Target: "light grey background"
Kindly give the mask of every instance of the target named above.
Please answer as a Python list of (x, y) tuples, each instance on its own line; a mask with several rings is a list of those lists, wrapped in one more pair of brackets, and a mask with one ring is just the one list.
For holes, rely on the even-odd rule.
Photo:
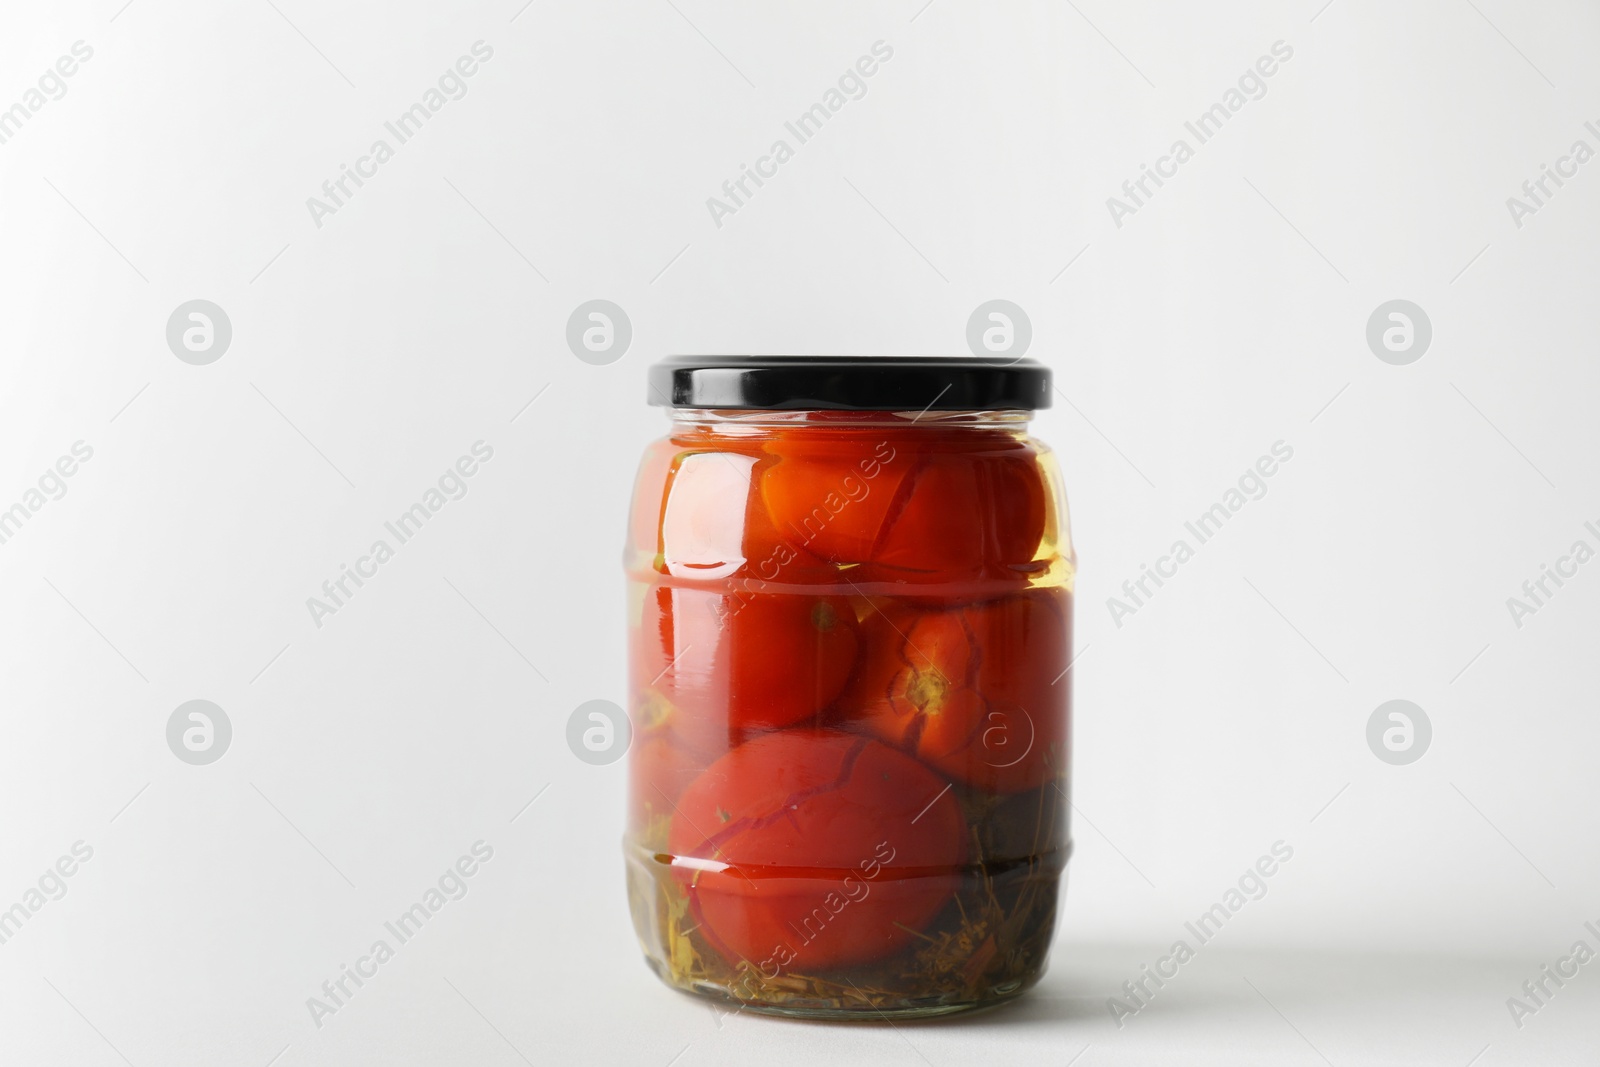
[[(85, 5), (8, 5), (0, 19), (0, 109), (15, 104), (80, 39), (94, 54), (0, 149), (0, 508), (12, 506), (80, 439), (94, 454), (0, 549), (0, 909), (12, 905), (80, 839), (94, 854), (0, 951), (0, 1062), (25, 1064), (643, 1063), (972, 1062), (1000, 1055), (1080, 1062), (1575, 1062), (1600, 1020), (1600, 963), (1592, 963), (1518, 1029), (1505, 1002), (1600, 921), (1600, 727), (1594, 714), (1600, 563), (1586, 565), (1519, 629), (1506, 603), (1600, 519), (1595, 321), (1600, 162), (1590, 161), (1519, 227), (1506, 202), (1581, 139), (1600, 150), (1599, 13), (1592, 4), (1464, 0), (1183, 3), (603, 3), (310, 4), (303, 0), (99, 0)], [(1035, 428), (1061, 455), (1080, 558), (1074, 793), (1077, 847), (1052, 973), (1027, 1006), (962, 1025), (856, 1031), (725, 1017), (658, 987), (640, 962), (626, 914), (619, 849), (625, 768), (581, 763), (564, 743), (568, 713), (587, 699), (623, 700), (621, 540), (633, 464), (664, 421), (644, 404), (643, 368), (665, 352), (963, 352), (972, 309), (993, 298), (1021, 305), (1061, 391)], [(1106, 1000), (1281, 838), (1295, 857), (1146, 1011), (1117, 1029)], [(305, 1003), (480, 839), (495, 851), (454, 901), (320, 1029)], [(1135, 615), (1115, 624), (1107, 602), (1280, 439), (1294, 458)], [(335, 615), (314, 624), (305, 604), (480, 440), (494, 458)], [(706, 204), (881, 39), (894, 57), (720, 227)], [(479, 40), (494, 56), (320, 228), (306, 205)], [(1426, 756), (1395, 767), (1367, 749), (1367, 718), (1388, 699), (1415, 701), (1433, 724)], [(1393, 367), (1366, 347), (1367, 317), (1394, 298), (1423, 307), (1434, 335), (1420, 361)], [(594, 367), (566, 348), (567, 317), (592, 298), (625, 308), (633, 339), (620, 360)], [(232, 748), (209, 766), (183, 763), (166, 746), (168, 716), (195, 698), (226, 709)], [(194, 298), (226, 310), (232, 345), (209, 366), (181, 362), (166, 345), (168, 316)], [(1280, 40), (1294, 53), (1208, 144), (1184, 130)], [(1105, 202), (1183, 136), (1195, 155), (1119, 228)]]

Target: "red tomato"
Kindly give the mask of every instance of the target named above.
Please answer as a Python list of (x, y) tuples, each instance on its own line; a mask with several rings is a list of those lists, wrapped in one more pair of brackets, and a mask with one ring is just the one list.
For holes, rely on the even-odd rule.
[[(772, 516), (759, 491), (756, 487), (750, 494), (744, 535), (747, 564), (735, 583), (739, 589), (759, 592), (770, 583), (786, 587), (800, 586), (837, 585), (841, 582), (840, 566), (822, 557), (792, 530), (780, 527)], [(773, 462), (770, 456), (757, 465), (754, 480), (759, 487), (763, 470)]]
[(1002, 434), (984, 439), (996, 449), (1010, 444), (1009, 451), (953, 450), (947, 436), (934, 430), (905, 432), (875, 440), (872, 430), (817, 438), (813, 428), (805, 438), (781, 438), (768, 446), (777, 459), (760, 467), (760, 496), (780, 532), (823, 558), (841, 564), (865, 564), (853, 580), (865, 582), (920, 582), (1023, 577), (1032, 564), (1045, 528), (1047, 502), (1044, 483), (1031, 454)]
[(739, 741), (747, 732), (790, 726), (817, 715), (840, 695), (854, 667), (859, 645), (859, 629), (854, 609), (844, 597), (788, 593), (715, 593), (697, 589), (660, 586), (646, 593), (640, 634), (639, 681), (654, 689), (670, 704), (673, 729), (692, 744), (715, 753)]
[(763, 735), (724, 755), (687, 789), (674, 815), (669, 840), (676, 875), (682, 880), (708, 941), (731, 963), (746, 959), (770, 979), (779, 973), (823, 970), (879, 959), (900, 949), (951, 900), (967, 849), (967, 830), (961, 810), (945, 781), (919, 763), (873, 739), (831, 730), (795, 729)]
[(862, 568), (864, 580), (956, 580), (983, 577), (1023, 580), (1037, 552), (1044, 532), (1046, 504), (1043, 481), (1032, 462), (1017, 456), (982, 456), (949, 454), (928, 456), (912, 474), (912, 487), (901, 508), (881, 533), (873, 551), (870, 566)]
[(950, 776), (987, 791), (1009, 793), (1034, 789), (1065, 773), (1067, 749), (1067, 682), (1062, 676), (1069, 661), (1069, 618), (1064, 594), (1039, 591), (950, 610), (921, 612), (912, 617), (884, 613), (869, 620), (864, 630), (868, 647), (864, 663), (837, 711), (848, 725), (884, 739)]
[(762, 466), (759, 493), (780, 534), (820, 557), (844, 565), (868, 560), (910, 468), (908, 461), (888, 438), (869, 437), (862, 432), (825, 433), (814, 428), (797, 437), (781, 437), (768, 446), (776, 458)]
[[(669, 592), (661, 587), (651, 585), (636, 589), (636, 628), (629, 634), (629, 712), (635, 736), (628, 756), (631, 772), (636, 769), (638, 756), (648, 740), (661, 740), (696, 755), (703, 755), (707, 763), (725, 750), (728, 742), (725, 729), (720, 735), (702, 726), (698, 732), (691, 728), (697, 724), (671, 700), (661, 684), (671, 659), (673, 644)], [(652, 791), (637, 788), (644, 783), (635, 777), (633, 796), (646, 801), (659, 800)]]

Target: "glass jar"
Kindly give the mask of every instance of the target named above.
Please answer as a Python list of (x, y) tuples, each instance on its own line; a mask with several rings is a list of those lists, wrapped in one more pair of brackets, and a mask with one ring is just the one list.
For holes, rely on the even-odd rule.
[(831, 1018), (935, 1015), (988, 1005), (1021, 993), (1043, 974), (1068, 852), (1069, 666), (1074, 559), (1059, 476), (1049, 449), (1026, 433), (1031, 410), (1050, 404), (1050, 371), (1033, 361), (904, 357), (677, 357), (651, 368), (651, 402), (673, 408), (670, 434), (649, 447), (637, 478), (626, 558), (629, 594), (631, 751), (626, 860), (632, 916), (648, 963), (668, 985), (769, 1013)]

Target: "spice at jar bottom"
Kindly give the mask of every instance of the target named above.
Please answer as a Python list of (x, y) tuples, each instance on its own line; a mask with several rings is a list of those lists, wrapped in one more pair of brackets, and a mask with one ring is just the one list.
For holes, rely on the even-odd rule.
[(1026, 433), (1031, 412), (1050, 403), (1050, 371), (1031, 360), (899, 357), (674, 357), (651, 368), (651, 401), (672, 408), (670, 433), (647, 450), (636, 482), (625, 561), (629, 588), (630, 793), (625, 848), (630, 906), (646, 960), (668, 985), (762, 1012), (827, 1018), (936, 1015), (994, 1004), (1025, 991), (1044, 971), (1068, 852), (1069, 666), (1074, 561), (1060, 477), (1048, 448)]

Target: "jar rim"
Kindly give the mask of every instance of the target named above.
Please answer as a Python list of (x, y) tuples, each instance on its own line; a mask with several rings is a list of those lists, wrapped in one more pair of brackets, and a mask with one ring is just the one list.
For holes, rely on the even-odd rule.
[(1031, 411), (1051, 407), (1053, 375), (1048, 367), (1033, 359), (986, 356), (716, 355), (674, 355), (651, 366), (648, 376), (648, 403), (678, 409), (785, 411)]
[(780, 427), (790, 430), (801, 428), (825, 430), (860, 428), (907, 430), (915, 428), (927, 429), (1025, 427), (1034, 416), (1030, 409), (892, 411), (864, 410), (853, 412), (834, 409), (805, 409), (691, 408), (675, 407), (666, 412), (673, 422), (722, 429)]

